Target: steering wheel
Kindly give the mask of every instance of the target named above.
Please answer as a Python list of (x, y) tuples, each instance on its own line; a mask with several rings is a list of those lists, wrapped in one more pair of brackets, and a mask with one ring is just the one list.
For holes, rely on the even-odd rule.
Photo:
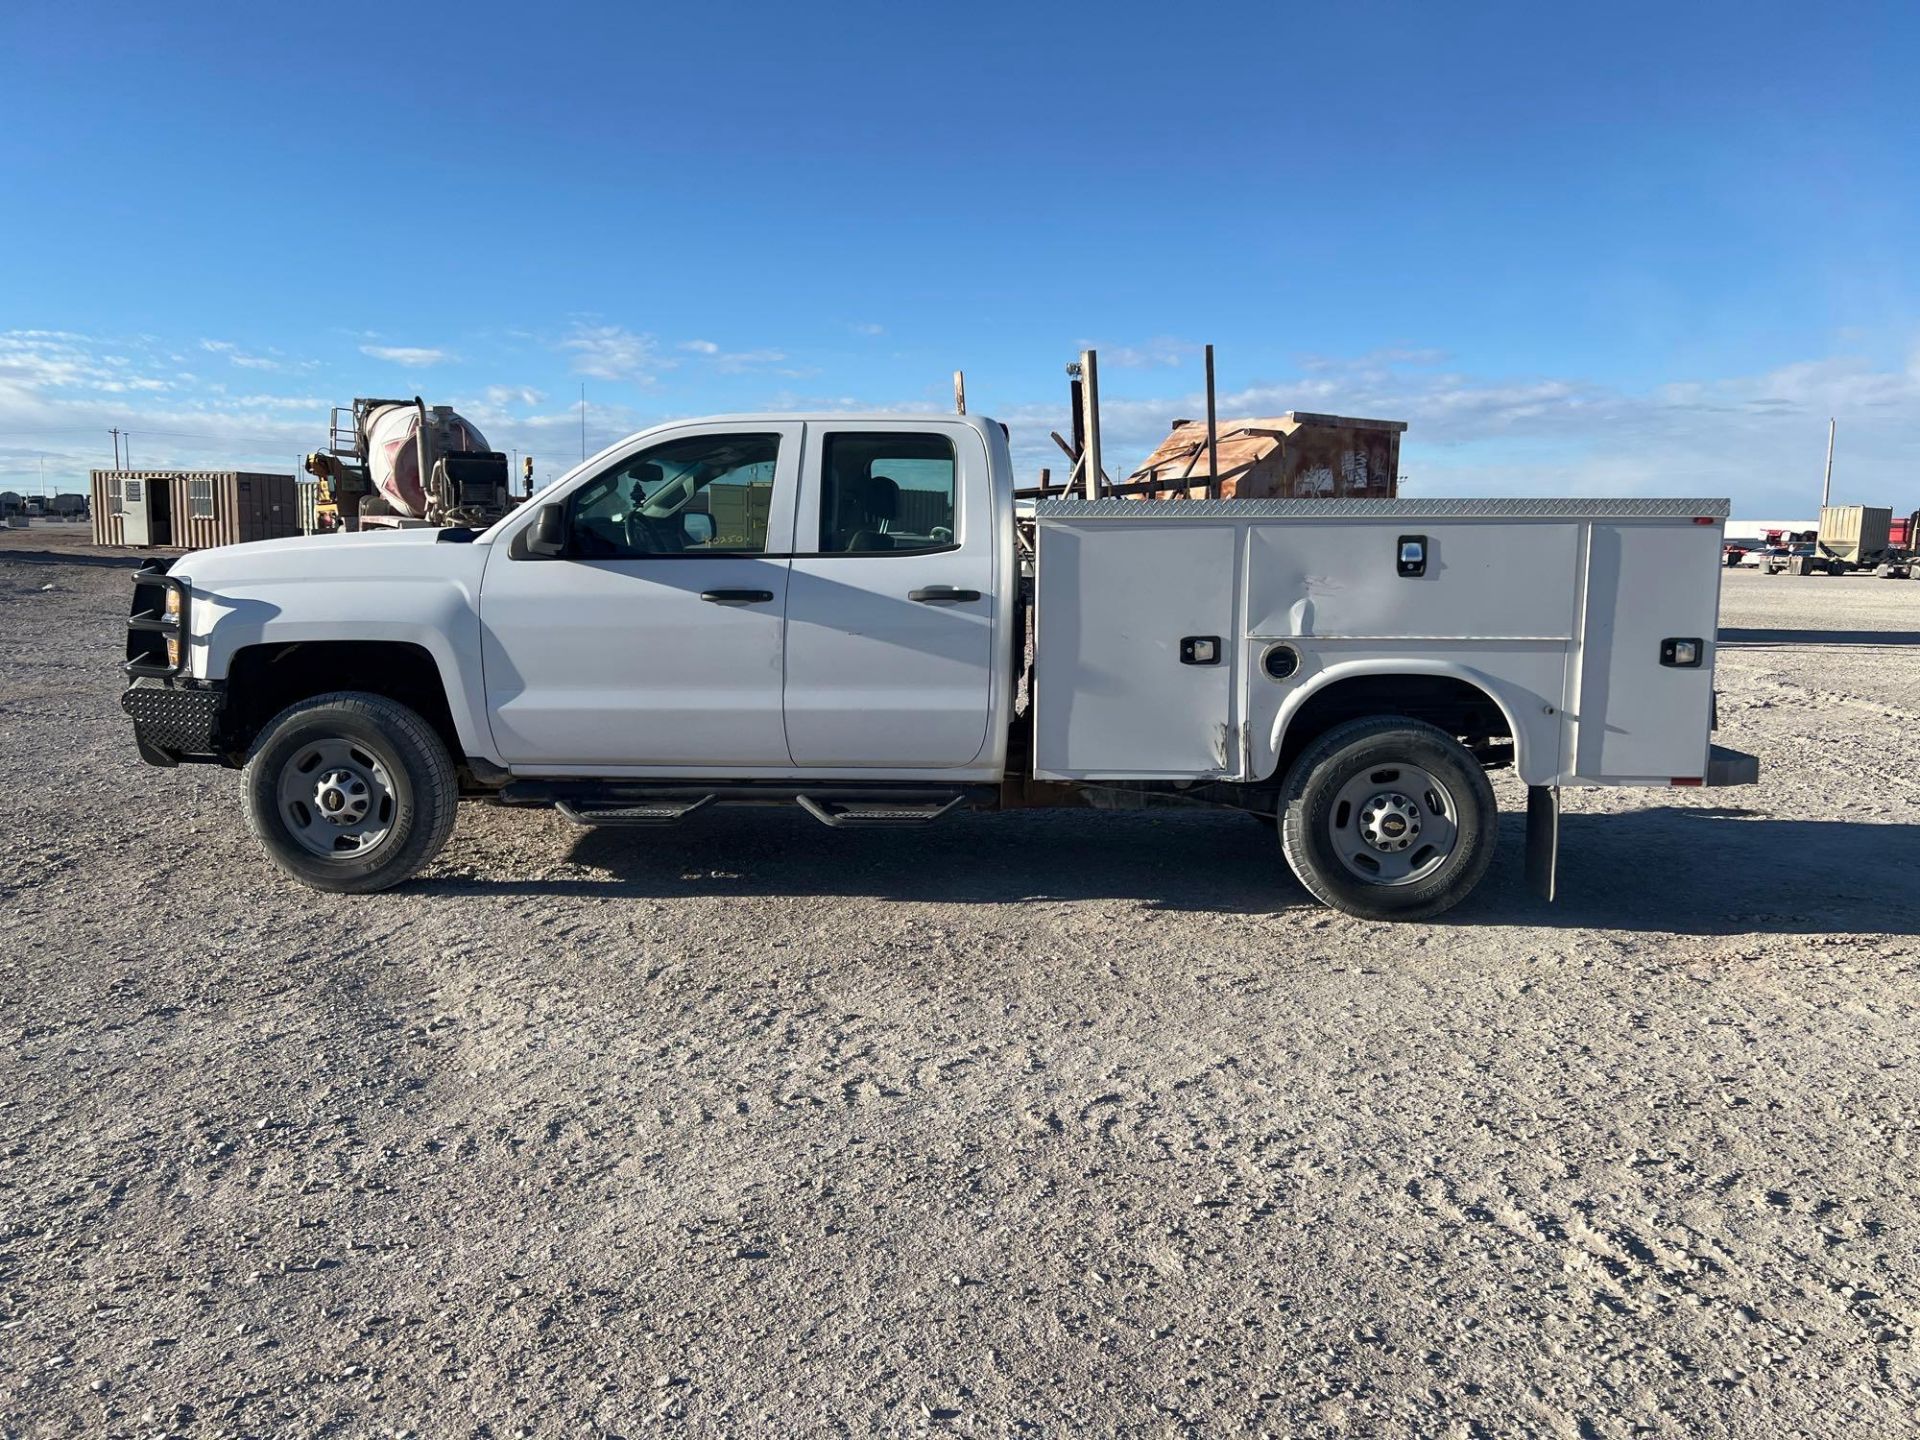
[(627, 553), (640, 555), (676, 552), (684, 549), (684, 537), (678, 533), (676, 527), (655, 521), (635, 507), (629, 510), (624, 518), (623, 526)]

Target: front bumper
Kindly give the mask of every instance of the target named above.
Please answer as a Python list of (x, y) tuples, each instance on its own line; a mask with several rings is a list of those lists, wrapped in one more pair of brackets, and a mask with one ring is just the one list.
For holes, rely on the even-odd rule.
[(221, 725), (226, 699), (224, 687), (210, 682), (188, 683), (160, 679), (138, 679), (121, 694), (122, 709), (133, 719), (136, 745), (144, 762), (169, 768), (184, 762), (218, 762), (222, 756)]
[[(143, 761), (168, 768), (186, 761), (218, 761), (221, 750), (221, 721), (225, 703), (225, 687), (217, 682), (197, 681), (186, 676), (190, 589), (170, 573), (174, 560), (149, 558), (133, 575), (133, 599), (129, 616), (124, 669), (131, 682), (122, 695), (121, 706), (134, 722), (136, 745)], [(168, 610), (169, 596), (177, 608)]]

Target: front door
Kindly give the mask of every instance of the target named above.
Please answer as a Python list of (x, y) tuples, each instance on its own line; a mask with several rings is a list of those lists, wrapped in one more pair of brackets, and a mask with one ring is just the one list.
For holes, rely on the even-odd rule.
[(503, 537), (485, 572), (481, 602), (485, 683), (495, 745), (508, 763), (542, 768), (787, 766), (782, 710), (783, 621), (802, 426), (758, 423), (745, 426), (702, 426), (650, 437), (552, 502), (566, 507), (565, 556), (542, 559)]
[(968, 765), (985, 749), (993, 689), (992, 665), (995, 613), (993, 516), (987, 449), (977, 433), (964, 426), (929, 428), (906, 422), (851, 422), (841, 426), (809, 423), (787, 606), (785, 718), (788, 743), (796, 765), (828, 767), (950, 768)]

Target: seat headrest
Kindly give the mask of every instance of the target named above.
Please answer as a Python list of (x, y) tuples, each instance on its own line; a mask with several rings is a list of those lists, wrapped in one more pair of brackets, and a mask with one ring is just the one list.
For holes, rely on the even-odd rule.
[(865, 483), (863, 501), (867, 515), (875, 520), (891, 520), (897, 517), (898, 509), (899, 486), (892, 478), (880, 475), (868, 477)]

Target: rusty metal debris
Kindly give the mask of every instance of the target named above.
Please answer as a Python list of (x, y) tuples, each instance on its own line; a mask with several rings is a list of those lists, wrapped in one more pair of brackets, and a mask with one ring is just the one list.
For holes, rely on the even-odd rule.
[(1399, 442), (1407, 422), (1290, 411), (1275, 417), (1218, 421), (1217, 472), (1210, 474), (1207, 423), (1180, 419), (1147, 461), (1112, 492), (1142, 499), (1203, 498), (1392, 498), (1397, 492)]

